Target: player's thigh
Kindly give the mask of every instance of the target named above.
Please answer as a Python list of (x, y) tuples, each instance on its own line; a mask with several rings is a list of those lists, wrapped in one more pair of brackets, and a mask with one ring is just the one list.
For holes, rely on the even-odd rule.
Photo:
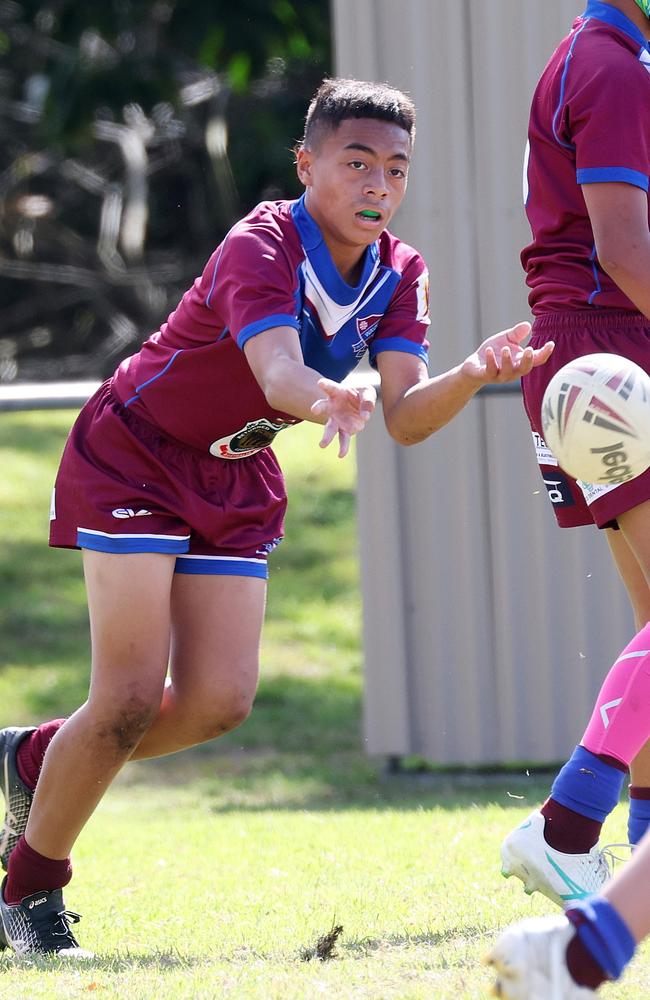
[(636, 626), (638, 630), (650, 619), (650, 591), (643, 571), (634, 553), (628, 544), (623, 533), (612, 529), (606, 529), (606, 534), (612, 556), (625, 587), (634, 612)]
[(170, 638), (170, 596), (176, 556), (158, 553), (109, 553), (84, 549), (83, 557), (92, 642), (92, 662), (90, 698), (118, 699), (122, 692), (137, 692), (140, 697), (155, 699), (157, 690), (162, 691), (168, 662)]
[(266, 602), (266, 580), (259, 577), (176, 573), (172, 587), (172, 637), (171, 672), (173, 684), (178, 694), (201, 691), (220, 691), (235, 685), (243, 692), (254, 692), (257, 683), (260, 641)]
[(649, 587), (650, 585), (650, 500), (645, 500), (629, 510), (617, 516), (617, 520), (621, 531), (625, 537), (627, 543), (634, 554), (642, 570)]

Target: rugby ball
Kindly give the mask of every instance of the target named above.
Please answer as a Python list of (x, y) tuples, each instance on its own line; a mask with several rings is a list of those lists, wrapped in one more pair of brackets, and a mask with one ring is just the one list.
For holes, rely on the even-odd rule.
[(551, 379), (544, 394), (541, 415), (544, 439), (563, 469), (576, 479), (595, 484), (618, 484), (638, 476), (650, 466), (650, 376), (634, 362), (614, 354), (600, 353), (578, 357), (560, 369)]

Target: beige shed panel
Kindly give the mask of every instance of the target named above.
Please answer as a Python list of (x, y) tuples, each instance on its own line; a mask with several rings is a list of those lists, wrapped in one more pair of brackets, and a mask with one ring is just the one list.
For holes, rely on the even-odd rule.
[[(580, 738), (607, 667), (633, 631), (632, 618), (603, 536), (593, 529), (558, 530), (537, 470), (519, 394), (482, 393), (454, 422), (426, 443), (407, 450), (391, 443), (378, 416), (358, 440), (359, 520), (364, 606), (366, 736), (369, 753), (392, 755), (418, 754), (445, 763), (494, 763), (513, 760), (548, 761), (563, 758)], [(423, 252), (431, 270), (431, 372), (440, 371), (462, 359), (485, 335), (529, 316), (518, 252), (530, 237), (522, 206), (522, 167), (528, 109), (533, 88), (548, 56), (583, 6), (564, 0), (332, 0), (337, 74), (388, 81), (411, 92), (419, 111), (416, 149), (407, 198), (391, 228)]]

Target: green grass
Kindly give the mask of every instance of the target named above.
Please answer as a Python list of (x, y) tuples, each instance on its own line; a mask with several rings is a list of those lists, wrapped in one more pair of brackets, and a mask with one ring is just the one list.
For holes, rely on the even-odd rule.
[[(81, 970), (45, 961), (20, 961), (0, 954), (0, 997), (30, 1000), (40, 998), (127, 997), (131, 1000), (276, 1000), (458, 1000), (485, 996), (491, 977), (479, 962), (498, 929), (521, 916), (549, 912), (551, 905), (498, 876), (498, 850), (501, 839), (546, 793), (549, 781), (518, 770), (500, 777), (434, 774), (392, 779), (364, 755), (361, 728), (360, 602), (353, 503), (354, 465), (317, 449), (318, 430), (301, 426), (278, 439), (292, 497), (287, 539), (274, 556), (259, 698), (250, 720), (230, 737), (188, 753), (126, 767), (81, 836), (74, 855), (76, 877), (66, 893), (66, 904), (84, 914), (78, 937), (99, 956)], [(0, 555), (0, 723), (37, 721), (73, 709), (85, 696), (88, 652), (87, 626), (79, 555), (46, 548), (50, 486), (71, 413), (43, 413), (0, 416), (0, 497), (5, 543)], [(650, 953), (645, 949), (624, 984), (603, 990), (604, 998), (634, 1000), (650, 995)], [(344, 926), (333, 960), (305, 961), (304, 956), (335, 923)], [(624, 840), (625, 809), (621, 806), (606, 825), (606, 840)]]

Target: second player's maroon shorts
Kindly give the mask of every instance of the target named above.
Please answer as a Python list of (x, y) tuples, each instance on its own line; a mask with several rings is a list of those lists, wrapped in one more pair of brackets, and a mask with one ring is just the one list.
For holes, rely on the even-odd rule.
[(601, 528), (616, 527), (616, 517), (650, 498), (650, 470), (635, 478), (618, 485), (592, 485), (578, 482), (561, 468), (543, 438), (540, 414), (544, 390), (555, 372), (577, 357), (593, 353), (614, 353), (630, 359), (650, 374), (650, 323), (642, 314), (604, 310), (546, 314), (535, 319), (530, 344), (538, 349), (550, 340), (556, 343), (549, 362), (534, 369), (522, 379), (524, 403), (531, 427), (541, 473), (559, 525), (565, 527), (594, 524)]
[(86, 548), (116, 553), (161, 552), (177, 555), (176, 572), (267, 577), (267, 555), (282, 538), (286, 505), (285, 483), (275, 455), (268, 447), (247, 458), (226, 461), (165, 436), (157, 428), (133, 414), (112, 396), (109, 381), (83, 407), (68, 437), (56, 479), (50, 517), (50, 545), (61, 547)]

